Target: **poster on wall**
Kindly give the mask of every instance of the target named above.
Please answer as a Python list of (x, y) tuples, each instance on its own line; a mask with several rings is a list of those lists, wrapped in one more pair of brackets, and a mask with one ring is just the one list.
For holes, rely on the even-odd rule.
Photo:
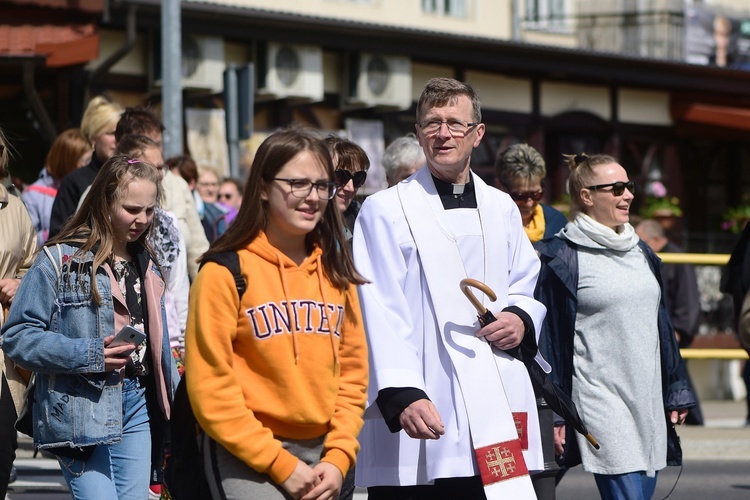
[(382, 165), (382, 159), (385, 147), (384, 138), (384, 127), (382, 121), (375, 120), (353, 119), (346, 119), (345, 124), (347, 135), (349, 139), (359, 145), (366, 153), (370, 162), (370, 168), (368, 169), (366, 182), (361, 193), (367, 195), (371, 194), (387, 187), (387, 182), (385, 176), (385, 171)]
[(740, 13), (729, 13), (703, 6), (687, 6), (686, 10), (685, 29), (685, 57), (687, 63), (724, 67), (730, 69), (750, 70), (750, 12)]
[(187, 133), (187, 144), (191, 155), (199, 168), (208, 167), (217, 171), (220, 176), (229, 176), (229, 156), (226, 138), (225, 111), (221, 109), (203, 109), (187, 108), (185, 114), (185, 118)]

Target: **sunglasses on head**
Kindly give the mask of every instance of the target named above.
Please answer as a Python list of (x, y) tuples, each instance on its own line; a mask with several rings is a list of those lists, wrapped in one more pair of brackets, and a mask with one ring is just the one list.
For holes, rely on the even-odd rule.
[(335, 179), (336, 183), (339, 187), (343, 187), (351, 180), (353, 181), (353, 185), (355, 189), (359, 188), (366, 182), (367, 172), (363, 170), (352, 173), (347, 170), (341, 169), (335, 169)]
[(621, 196), (626, 188), (630, 191), (631, 194), (635, 194), (635, 185), (634, 181), (624, 182), (620, 181), (618, 182), (585, 187), (588, 189), (593, 190), (599, 190), (611, 187), (612, 189), (611, 191), (614, 196)]

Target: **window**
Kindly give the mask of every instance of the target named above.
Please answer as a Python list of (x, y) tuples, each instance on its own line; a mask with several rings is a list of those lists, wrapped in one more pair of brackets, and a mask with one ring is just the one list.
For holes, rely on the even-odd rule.
[(424, 12), (429, 13), (448, 16), (452, 17), (465, 18), (467, 14), (467, 0), (422, 0), (423, 10)]
[(526, 22), (530, 27), (541, 28), (563, 28), (565, 25), (565, 0), (525, 0), (526, 14)]

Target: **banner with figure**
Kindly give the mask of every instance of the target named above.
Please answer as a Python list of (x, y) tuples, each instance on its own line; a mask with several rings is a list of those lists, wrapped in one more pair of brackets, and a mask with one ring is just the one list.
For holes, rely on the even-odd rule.
[(697, 5), (686, 7), (685, 16), (685, 60), (689, 63), (716, 66), (732, 69), (739, 69), (750, 70), (750, 12), (739, 13), (727, 11)]

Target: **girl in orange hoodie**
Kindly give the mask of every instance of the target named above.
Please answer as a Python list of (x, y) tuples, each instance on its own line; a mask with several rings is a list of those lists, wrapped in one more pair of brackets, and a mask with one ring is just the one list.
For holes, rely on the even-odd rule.
[(198, 274), (191, 290), (186, 342), (186, 365), (188, 393), (198, 422), (205, 431), (203, 451), (212, 464), (207, 473), (214, 498), (271, 498), (335, 499), (347, 470), (354, 465), (366, 396), (368, 372), (366, 345), (356, 286), (366, 282), (355, 269), (342, 232), (342, 222), (332, 198), (336, 195), (332, 163), (324, 142), (306, 130), (296, 128), (275, 133), (263, 142), (255, 157), (237, 218), (204, 256), (237, 250), (247, 290), (240, 298), (230, 270), (208, 261)]

